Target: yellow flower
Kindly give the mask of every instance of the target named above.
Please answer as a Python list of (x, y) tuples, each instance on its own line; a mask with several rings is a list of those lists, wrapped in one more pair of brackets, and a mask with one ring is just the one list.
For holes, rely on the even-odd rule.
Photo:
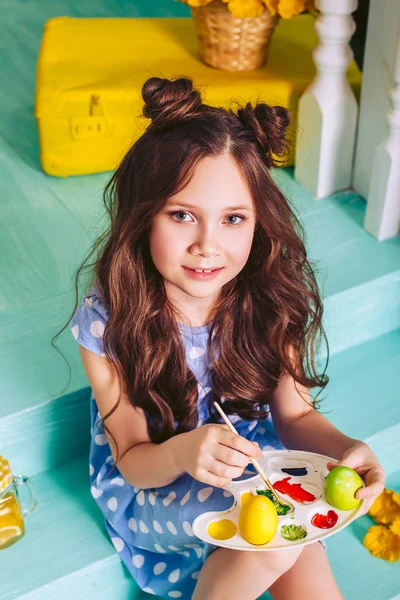
[(263, 0), (265, 5), (273, 16), (276, 14), (277, 14), (278, 10), (279, 0)]
[(304, 11), (309, 10), (315, 10), (315, 5), (314, 0), (263, 0), (268, 9), (272, 15), (279, 14), (281, 17), (286, 19), (299, 14)]
[(392, 562), (397, 561), (400, 556), (400, 537), (391, 531), (387, 527), (380, 525), (377, 525), (370, 527), (363, 541), (364, 545), (373, 556)]
[(398, 518), (390, 525), (389, 529), (394, 533), (400, 538), (400, 518)]
[(279, 6), (279, 10), (281, 17), (287, 19), (293, 16), (293, 15), (297, 15), (301, 13), (304, 9), (304, 0), (281, 0)]
[[(294, 15), (297, 15), (304, 11), (315, 11), (315, 0), (221, 0), (228, 5), (228, 8), (234, 17), (242, 19), (256, 17), (262, 14), (265, 5), (272, 15), (278, 14), (283, 18), (289, 18)], [(208, 5), (212, 0), (179, 0), (182, 2), (194, 7), (200, 7)]]
[(372, 516), (376, 523), (385, 524), (390, 524), (400, 517), (400, 496), (391, 490), (386, 489), (376, 498), (369, 511), (369, 515)]
[(211, 2), (213, 0), (180, 0), (184, 3), (186, 3), (190, 6), (197, 7), (205, 6)]
[[(230, 0), (226, 3), (228, 4), (228, 8), (232, 15), (236, 18), (242, 19), (249, 18), (254, 18), (259, 16), (264, 12), (264, 7), (261, 0)], [(224, 0), (225, 3), (228, 0)]]

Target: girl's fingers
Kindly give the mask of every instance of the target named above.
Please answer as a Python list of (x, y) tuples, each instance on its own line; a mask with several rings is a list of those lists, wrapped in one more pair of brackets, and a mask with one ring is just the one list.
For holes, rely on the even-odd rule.
[(327, 466), (328, 470), (331, 471), (334, 467), (338, 466), (339, 463), (329, 462), (328, 461)]
[(359, 499), (375, 498), (382, 493), (384, 489), (384, 485), (380, 483), (377, 482), (372, 484), (365, 487), (361, 488), (356, 492), (355, 497)]
[(213, 472), (216, 476), (220, 477), (233, 479), (241, 476), (245, 467), (232, 466), (216, 459), (214, 460), (209, 472)]
[(234, 449), (223, 445), (218, 443), (218, 447), (213, 457), (229, 465), (245, 467), (249, 464), (249, 458), (244, 454)]
[(364, 504), (362, 511), (357, 515), (357, 518), (359, 518), (363, 516), (368, 513), (369, 510), (372, 505), (373, 502), (371, 501), (366, 501)]
[(234, 434), (230, 432), (229, 435), (225, 434), (219, 438), (219, 443), (239, 452), (245, 455), (250, 456), (255, 458), (259, 458), (262, 456), (262, 452), (259, 447), (258, 443), (251, 441), (240, 435)]
[(198, 478), (198, 480), (208, 485), (216, 487), (221, 488), (227, 485), (231, 482), (232, 479), (219, 476), (212, 472), (204, 470)]
[(383, 492), (385, 483), (385, 474), (383, 470), (380, 465), (376, 465), (368, 470), (365, 476), (365, 487), (357, 491), (356, 497), (360, 499), (366, 498), (370, 499), (370, 498), (374, 499)]

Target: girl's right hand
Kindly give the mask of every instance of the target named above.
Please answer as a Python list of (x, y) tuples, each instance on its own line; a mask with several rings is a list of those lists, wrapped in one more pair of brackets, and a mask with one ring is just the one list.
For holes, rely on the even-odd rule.
[(235, 478), (240, 477), (250, 461), (250, 457), (258, 459), (262, 456), (262, 452), (257, 443), (248, 440), (242, 436), (231, 432), (227, 425), (213, 424), (206, 424), (179, 436), (179, 444), (175, 444), (175, 459), (179, 469), (188, 473), (198, 481), (217, 487), (224, 487)]

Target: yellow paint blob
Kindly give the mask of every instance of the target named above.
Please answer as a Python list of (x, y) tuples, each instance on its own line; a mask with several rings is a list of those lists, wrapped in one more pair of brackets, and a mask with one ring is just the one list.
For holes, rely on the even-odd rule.
[(228, 539), (232, 537), (236, 534), (237, 528), (235, 524), (231, 520), (227, 519), (222, 520), (210, 523), (207, 529), (208, 535), (213, 538), (219, 540), (224, 540)]

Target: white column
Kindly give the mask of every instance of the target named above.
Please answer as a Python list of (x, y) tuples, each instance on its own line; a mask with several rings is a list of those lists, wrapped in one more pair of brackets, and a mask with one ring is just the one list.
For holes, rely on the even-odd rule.
[(373, 165), (367, 202), (366, 214), (364, 224), (365, 229), (373, 235), (380, 241), (393, 237), (399, 233), (400, 219), (400, 32), (399, 30), (392, 86), (390, 97), (392, 106), (387, 115), (388, 135), (377, 147), (374, 154)]
[(295, 168), (295, 178), (318, 199), (351, 186), (354, 149), (358, 109), (356, 100), (346, 76), (346, 70), (354, 56), (348, 43), (355, 30), (355, 24), (351, 14), (357, 7), (357, 0), (317, 0), (316, 4), (320, 12), (315, 24), (315, 29), (319, 37), (320, 42), (313, 52), (313, 57), (317, 67), (317, 73), (313, 81), (301, 97), (299, 105)]

